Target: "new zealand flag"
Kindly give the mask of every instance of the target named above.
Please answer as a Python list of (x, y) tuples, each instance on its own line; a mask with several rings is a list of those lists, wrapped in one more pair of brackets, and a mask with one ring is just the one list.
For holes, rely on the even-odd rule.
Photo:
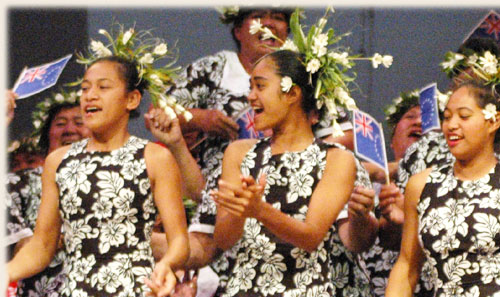
[(263, 133), (256, 130), (255, 131), (254, 118), (254, 113), (253, 109), (249, 107), (249, 108), (246, 109), (242, 111), (236, 119), (236, 121), (240, 127), (239, 132), (239, 139), (258, 138), (259, 138), (263, 137)]
[(500, 14), (492, 10), (479, 22), (479, 23), (465, 39), (464, 42), (469, 39), (477, 37), (482, 38), (490, 38), (495, 40), (500, 47)]
[(353, 125), (355, 133), (354, 142), (354, 146), (356, 154), (367, 161), (372, 162), (387, 172), (387, 161), (384, 137), (382, 127), (375, 119), (368, 114), (358, 110), (353, 110)]
[(55, 85), (67, 62), (68, 62), (72, 55), (68, 55), (58, 60), (42, 65), (30, 68), (25, 68), (21, 73), (13, 89), (14, 92), (18, 95), (18, 99), (25, 98), (42, 91)]

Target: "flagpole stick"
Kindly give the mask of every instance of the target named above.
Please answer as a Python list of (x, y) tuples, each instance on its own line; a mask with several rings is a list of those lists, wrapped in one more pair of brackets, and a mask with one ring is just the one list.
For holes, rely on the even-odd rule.
[(390, 179), (388, 171), (386, 169), (385, 173), (386, 177), (386, 185), (389, 186), (390, 184)]

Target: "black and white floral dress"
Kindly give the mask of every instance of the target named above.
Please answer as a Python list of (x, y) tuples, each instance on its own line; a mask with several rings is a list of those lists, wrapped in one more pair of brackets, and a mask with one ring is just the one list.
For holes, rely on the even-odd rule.
[(500, 296), (500, 164), (496, 165), (488, 174), (479, 179), (472, 181), (461, 181), (454, 177), (453, 170), (453, 162), (435, 169), (430, 173), (423, 191), (417, 208), (419, 219), (419, 236), (426, 258), (421, 277), (432, 283), (437, 297), (460, 296), (474, 297), (481, 296)]
[[(36, 221), (41, 198), (41, 189), (42, 187), (41, 176), (43, 169), (41, 166), (33, 169), (26, 169), (19, 171), (14, 174), (9, 174), (8, 195), (12, 197), (18, 197), (20, 204), (20, 210), (22, 218), (31, 230), (35, 230)], [(63, 271), (63, 265), (65, 252), (61, 249), (55, 255), (48, 267), (43, 271), (29, 278), (24, 279), (18, 283), (18, 296), (25, 296), (29, 297), (44, 296), (56, 297), (60, 295), (60, 291), (65, 279), (65, 274)]]
[[(316, 250), (310, 253), (280, 239), (256, 219), (247, 218), (242, 237), (230, 251), (235, 254), (227, 260), (230, 273), (224, 296), (364, 296), (357, 285), (360, 281), (355, 274), (355, 256), (348, 252), (341, 242), (337, 232), (337, 225), (333, 224)], [(251, 175), (257, 180), (263, 172), (267, 174), (267, 182), (263, 198), (274, 207), (299, 220), (305, 219), (310, 199), (314, 190), (321, 178), (326, 165), (326, 157), (328, 149), (335, 146), (316, 141), (301, 152), (288, 152), (272, 156), (269, 137), (258, 141), (246, 155), (241, 165), (242, 175)], [(361, 164), (357, 161), (358, 171), (357, 183), (370, 187), (368, 176)]]
[(56, 180), (60, 194), (60, 210), (63, 223), (64, 240), (67, 259), (64, 267), (69, 276), (64, 286), (63, 295), (72, 297), (89, 296), (143, 296), (147, 289), (143, 282), (143, 277), (149, 277), (153, 269), (154, 261), (150, 245), (150, 238), (156, 216), (156, 210), (147, 173), (144, 152), (147, 141), (131, 135), (124, 146), (110, 152), (90, 152), (86, 150), (88, 139), (72, 144), (56, 172)]

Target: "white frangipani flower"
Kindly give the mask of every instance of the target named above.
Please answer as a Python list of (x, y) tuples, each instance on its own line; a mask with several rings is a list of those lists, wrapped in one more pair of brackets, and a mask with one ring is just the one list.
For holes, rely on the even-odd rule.
[(260, 18), (258, 18), (253, 20), (252, 20), (249, 31), (251, 35), (258, 33), (262, 28), (262, 24), (260, 22)]
[(328, 44), (328, 35), (323, 33), (322, 34), (318, 34), (317, 36), (313, 38), (313, 42), (316, 46), (321, 47), (326, 47)]
[(341, 103), (342, 104), (343, 104), (350, 110), (356, 108), (356, 105), (354, 99), (350, 97), (347, 91), (341, 87), (336, 87), (334, 91), (334, 96), (336, 96)]
[(293, 82), (291, 78), (288, 76), (283, 76), (281, 80), (281, 89), (284, 93), (288, 93), (292, 86), (293, 86)]
[(351, 68), (351, 66), (349, 63), (348, 57), (348, 53), (346, 52), (344, 52), (340, 54), (336, 52), (333, 52), (328, 55), (330, 56), (337, 61), (347, 68)]
[(59, 93), (57, 94), (56, 94), (54, 98), (56, 102), (60, 103), (64, 101), (65, 99), (63, 95)]
[(477, 62), (479, 58), (477, 55), (478, 54), (473, 53), (475, 54), (473, 54), (470, 56), (469, 56), (467, 61), (469, 64), (473, 64)]
[(144, 56), (139, 59), (139, 63), (144, 64), (152, 64), (154, 61), (154, 59), (151, 53), (146, 53)]
[(311, 73), (312, 74), (318, 71), (321, 65), (320, 61), (319, 60), (315, 58), (308, 62), (306, 69), (306, 71)]
[(484, 115), (485, 120), (489, 120), (490, 119), (494, 122), (496, 122), (496, 116), (497, 112), (496, 107), (494, 104), (490, 103), (488, 103), (482, 111)]
[(163, 108), (163, 109), (168, 117), (171, 119), (175, 119), (177, 116), (173, 109), (170, 106), (166, 105)]
[(464, 55), (456, 53), (448, 60), (441, 63), (443, 69), (453, 69), (458, 61), (462, 60), (465, 58)]
[(437, 94), (438, 107), (442, 112), (445, 110), (446, 106), (447, 103), (451, 94), (451, 91), (448, 92), (444, 94), (438, 91)]
[(344, 133), (341, 127), (338, 122), (334, 119), (333, 121), (332, 128), (332, 136), (335, 137), (340, 137), (344, 136)]
[(102, 29), (99, 29), (98, 32), (99, 34), (106, 35), (108, 34), (106, 30)]
[(153, 53), (158, 56), (162, 56), (166, 54), (167, 52), (167, 45), (165, 43), (161, 43), (154, 48)]
[(327, 19), (325, 18), (321, 18), (318, 22), (318, 27), (320, 28), (324, 28), (327, 22)]
[(132, 36), (134, 32), (134, 30), (133, 29), (129, 29), (128, 31), (124, 33), (123, 38), (122, 40), (123, 44), (127, 44), (127, 43), (130, 39)]
[(183, 116), (186, 122), (189, 122), (193, 117), (191, 113), (190, 112), (186, 110), (185, 112), (184, 110)]
[(289, 50), (295, 52), (299, 52), (299, 50), (298, 48), (292, 40), (288, 39), (287, 39), (281, 47), (280, 49), (283, 50)]
[(92, 40), (91, 43), (91, 50), (99, 57), (104, 57), (111, 56), (112, 54), (112, 52), (101, 42)]
[(274, 37), (274, 35), (271, 30), (267, 27), (265, 27), (262, 29), (263, 31), (262, 39), (265, 40), (270, 39)]
[(372, 58), (372, 64), (373, 68), (379, 68), (377, 67), (381, 64), (386, 68), (390, 67), (391, 66), (393, 61), (393, 57), (389, 55), (385, 55), (383, 56), (377, 53), (376, 52)]
[(497, 74), (498, 70), (498, 61), (496, 57), (497, 56), (492, 55), (490, 51), (486, 51), (483, 56), (479, 58), (479, 63), (482, 67), (484, 71), (485, 72), (491, 75), (493, 75)]
[(149, 76), (149, 77), (154, 84), (159, 86), (163, 86), (163, 83), (159, 76), (157, 74), (153, 74)]

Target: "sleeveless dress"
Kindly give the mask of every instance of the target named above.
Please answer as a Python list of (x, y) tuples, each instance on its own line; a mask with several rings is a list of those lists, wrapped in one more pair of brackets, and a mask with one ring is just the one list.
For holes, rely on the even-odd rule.
[[(347, 251), (341, 241), (337, 231), (337, 224), (332, 224), (323, 241), (316, 250), (310, 253), (282, 240), (276, 236), (261, 223), (253, 218), (246, 218), (242, 237), (229, 252), (233, 253), (233, 257), (228, 258), (229, 278), (223, 296), (362, 296), (359, 285), (361, 281), (356, 273), (356, 256)], [(330, 145), (317, 140), (301, 152), (288, 152), (272, 156), (269, 137), (258, 141), (247, 153), (241, 165), (242, 175), (252, 175), (257, 181), (262, 173), (267, 173), (267, 182), (264, 192), (263, 199), (278, 209), (296, 219), (305, 220), (310, 199), (315, 188), (321, 179), (326, 165), (327, 149), (340, 145)], [(358, 162), (358, 184), (370, 185), (369, 179), (362, 165)]]
[(142, 279), (150, 276), (154, 263), (150, 243), (150, 238), (156, 215), (156, 209), (154, 203), (144, 157), (144, 150), (148, 141), (131, 135), (124, 146), (110, 152), (86, 151), (88, 139), (72, 144), (57, 170), (56, 179), (60, 194), (60, 211), (63, 223), (63, 232), (66, 255), (65, 270), (69, 276), (64, 285), (63, 296), (143, 296), (147, 288)]
[(421, 277), (429, 280), (434, 286), (435, 297), (456, 296), (500, 296), (500, 162), (488, 174), (479, 179), (472, 181), (460, 181), (453, 175), (453, 163), (433, 169), (424, 188), (417, 208), (419, 219), (419, 237), (426, 259), (422, 272)]

